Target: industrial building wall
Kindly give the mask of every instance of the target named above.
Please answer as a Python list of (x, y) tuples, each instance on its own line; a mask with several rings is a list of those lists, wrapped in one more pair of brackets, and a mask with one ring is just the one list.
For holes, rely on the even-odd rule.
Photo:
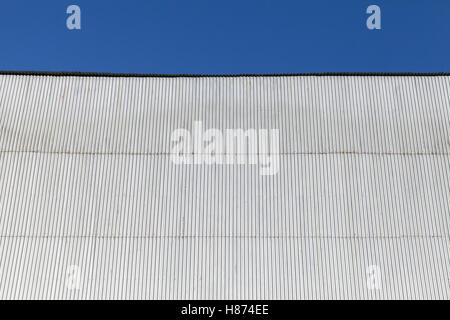
[[(129, 77), (4, 75), (0, 76), (0, 298), (55, 298), (103, 299), (107, 298), (194, 299), (269, 299), (340, 298), (344, 299), (413, 298), (450, 299), (450, 76), (363, 76)], [(278, 172), (262, 176), (260, 164), (175, 164), (171, 158), (173, 132), (181, 127), (193, 133), (195, 122), (201, 122), (204, 129), (279, 129)]]

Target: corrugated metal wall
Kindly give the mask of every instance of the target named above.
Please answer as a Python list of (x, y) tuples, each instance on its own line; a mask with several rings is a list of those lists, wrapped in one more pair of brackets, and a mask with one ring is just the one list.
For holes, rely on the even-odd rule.
[[(450, 77), (381, 77), (335, 76), (168, 78), (65, 77), (0, 75), (0, 298), (67, 298), (290, 299), (313, 298), (450, 298)], [(257, 165), (176, 165), (170, 161), (171, 133), (178, 128), (192, 129), (194, 121), (202, 121), (204, 128), (280, 129), (280, 169), (277, 175), (261, 176)], [(370, 266), (376, 266), (379, 282), (374, 289)], [(81, 282), (73, 288), (73, 265)]]

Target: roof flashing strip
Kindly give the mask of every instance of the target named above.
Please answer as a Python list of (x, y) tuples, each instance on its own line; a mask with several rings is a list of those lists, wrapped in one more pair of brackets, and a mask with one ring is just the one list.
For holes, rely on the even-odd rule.
[(12, 75), (35, 76), (54, 76), (58, 77), (65, 76), (94, 77), (139, 77), (172, 78), (199, 78), (222, 77), (284, 77), (307, 76), (352, 76), (356, 77), (373, 76), (388, 76), (392, 77), (401, 76), (428, 77), (439, 76), (450, 76), (449, 72), (425, 73), (401, 72), (334, 72), (312, 73), (297, 73), (253, 74), (249, 74), (245, 73), (241, 74), (168, 74), (124, 73), (91, 72), (61, 71), (0, 71), (0, 75)]

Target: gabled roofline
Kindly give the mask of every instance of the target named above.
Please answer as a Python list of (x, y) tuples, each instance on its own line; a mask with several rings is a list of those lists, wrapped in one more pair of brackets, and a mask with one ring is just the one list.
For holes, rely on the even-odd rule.
[(389, 76), (393, 77), (400, 76), (428, 77), (439, 76), (450, 76), (449, 72), (431, 73), (396, 72), (334, 72), (312, 73), (291, 73), (269, 74), (150, 74), (128, 73), (114, 73), (92, 72), (55, 71), (0, 71), (0, 75), (12, 75), (35, 76), (57, 76), (55, 77), (66, 76), (93, 77), (141, 77), (170, 78), (185, 78), (232, 77), (281, 77), (304, 76), (353, 76), (357, 77), (372, 76)]

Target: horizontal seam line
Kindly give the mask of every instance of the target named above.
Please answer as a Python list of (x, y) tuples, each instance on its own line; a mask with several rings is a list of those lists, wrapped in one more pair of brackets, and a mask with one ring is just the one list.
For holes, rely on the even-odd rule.
[(382, 235), (378, 236), (308, 236), (235, 236), (218, 235), (216, 236), (210, 235), (203, 235), (205, 236), (198, 235), (184, 236), (170, 235), (162, 236), (164, 235), (156, 236), (108, 236), (86, 235), (82, 236), (70, 235), (1, 235), (0, 239), (11, 238), (21, 238), (25, 239), (30, 238), (67, 239), (171, 239), (217, 239), (221, 238), (226, 239), (408, 239), (413, 238), (418, 239), (423, 238), (432, 239), (430, 238), (445, 239), (450, 236), (438, 235), (397, 235), (386, 236)]
[(60, 151), (56, 151), (14, 150), (0, 150), (0, 153), (23, 153), (46, 154), (76, 155), (119, 155), (142, 156), (148, 156), (155, 155), (168, 156), (173, 155), (180, 156), (184, 155), (186, 156), (203, 155), (207, 156), (244, 155), (252, 156), (253, 155), (323, 155), (332, 154), (355, 155), (393, 155), (416, 156), (448, 156), (450, 153), (440, 152), (364, 152), (342, 151), (320, 152), (297, 152), (275, 153), (234, 153), (230, 154), (224, 153), (216, 153), (212, 154), (206, 153), (180, 153), (174, 154), (167, 152), (80, 152)]

